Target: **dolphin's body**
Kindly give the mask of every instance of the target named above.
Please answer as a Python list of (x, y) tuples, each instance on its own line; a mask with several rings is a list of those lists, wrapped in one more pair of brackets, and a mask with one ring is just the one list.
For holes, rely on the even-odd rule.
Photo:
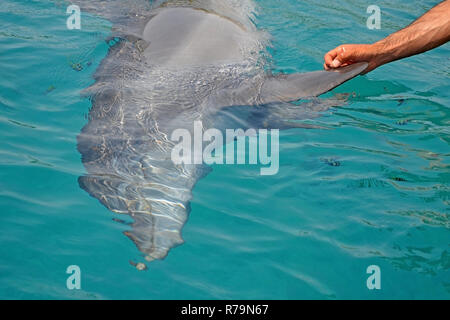
[[(192, 131), (194, 121), (202, 121), (204, 128), (225, 126), (222, 116), (237, 106), (246, 106), (253, 112), (266, 113), (265, 119), (271, 122), (267, 125), (277, 128), (286, 126), (285, 118), (302, 118), (302, 107), (289, 105), (285, 102), (322, 94), (362, 72), (367, 65), (358, 65), (336, 72), (320, 72), (273, 77), (266, 74), (260, 54), (267, 45), (264, 34), (256, 29), (251, 20), (252, 1), (214, 0), (167, 1), (154, 9), (147, 0), (121, 1), (101, 1), (77, 0), (80, 9), (98, 14), (112, 22), (119, 41), (111, 47), (95, 74), (95, 84), (87, 90), (92, 100), (89, 121), (78, 137), (78, 146), (87, 174), (79, 179), (80, 186), (113, 212), (132, 215), (134, 221), (131, 231), (126, 233), (150, 260), (164, 258), (172, 247), (182, 243), (181, 230), (187, 219), (193, 186), (207, 171), (203, 165), (174, 165), (170, 156), (174, 143), (168, 138), (175, 129), (185, 128)], [(242, 126), (247, 119), (239, 119)]]

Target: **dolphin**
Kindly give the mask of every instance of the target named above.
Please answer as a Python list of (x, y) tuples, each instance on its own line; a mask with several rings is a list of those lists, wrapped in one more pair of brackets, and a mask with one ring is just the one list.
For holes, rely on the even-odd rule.
[[(79, 5), (82, 11), (97, 15), (112, 22), (112, 44), (94, 75), (95, 83), (84, 91), (91, 99), (88, 121), (78, 136), (78, 148), (87, 174), (79, 178), (79, 186), (113, 212), (130, 215), (133, 220), (130, 231), (125, 232), (148, 261), (165, 258), (171, 248), (184, 243), (180, 232), (188, 217), (190, 201), (195, 184), (210, 171), (206, 165), (176, 164), (170, 160), (174, 143), (169, 138), (174, 130), (182, 128), (192, 131), (194, 121), (201, 121), (205, 128), (231, 128), (237, 125), (253, 126), (252, 118), (272, 128), (287, 128), (297, 126), (292, 120), (301, 119), (311, 114), (311, 108), (288, 103), (302, 98), (319, 96), (363, 72), (368, 67), (366, 63), (351, 65), (332, 72), (328, 71), (274, 75), (266, 70), (266, 50), (270, 38), (253, 24), (255, 5), (252, 0), (185, 0), (163, 1), (77, 0), (72, 3)], [(235, 113), (238, 108), (248, 110), (248, 117), (244, 119)], [(319, 102), (314, 110), (323, 110), (331, 106)]]

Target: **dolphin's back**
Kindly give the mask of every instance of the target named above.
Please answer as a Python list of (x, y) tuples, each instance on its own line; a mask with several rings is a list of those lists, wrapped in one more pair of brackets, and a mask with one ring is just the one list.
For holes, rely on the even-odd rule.
[(163, 67), (167, 66), (181, 68), (188, 66), (195, 66), (219, 64), (242, 63), (248, 56), (247, 51), (254, 50), (257, 43), (255, 39), (243, 25), (230, 19), (208, 11), (191, 8), (165, 8), (149, 21), (144, 30), (143, 37), (149, 44), (145, 51), (145, 55), (149, 62)]

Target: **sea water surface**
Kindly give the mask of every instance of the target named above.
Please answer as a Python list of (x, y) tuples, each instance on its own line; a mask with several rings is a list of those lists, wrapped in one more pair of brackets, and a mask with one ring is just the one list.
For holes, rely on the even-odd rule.
[[(273, 176), (261, 176), (256, 166), (213, 166), (213, 172), (195, 186), (190, 217), (183, 230), (184, 244), (172, 250), (166, 260), (150, 262), (147, 271), (140, 272), (129, 263), (142, 258), (135, 246), (123, 233), (130, 227), (112, 220), (118, 217), (78, 187), (77, 178), (85, 172), (76, 147), (76, 137), (85, 123), (90, 104), (79, 92), (93, 83), (92, 74), (109, 49), (105, 40), (111, 32), (110, 22), (86, 14), (82, 15), (82, 30), (66, 30), (66, 2), (45, 0), (0, 0), (0, 299), (271, 299), (367, 299), (450, 298), (450, 129), (449, 44), (425, 54), (387, 65), (365, 76), (356, 78), (325, 96), (350, 96), (345, 106), (329, 110), (320, 117), (305, 122), (329, 128), (325, 130), (290, 129), (280, 133), (280, 172)], [(294, 73), (321, 69), (325, 52), (345, 42), (366, 43), (375, 41), (405, 26), (439, 1), (376, 1), (382, 11), (381, 30), (368, 30), (366, 8), (373, 2), (360, 0), (333, 2), (327, 1), (259, 0), (256, 25), (272, 35), (271, 65), (275, 72)], [(68, 290), (66, 268), (77, 264), (81, 269), (81, 290)], [(366, 284), (370, 264), (381, 268), (381, 290), (369, 290)]]

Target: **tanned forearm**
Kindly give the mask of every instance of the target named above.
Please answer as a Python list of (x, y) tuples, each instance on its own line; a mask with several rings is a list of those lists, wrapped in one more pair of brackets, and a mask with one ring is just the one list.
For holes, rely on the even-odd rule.
[(444, 44), (450, 40), (450, 0), (446, 0), (436, 6), (422, 16), (407, 27), (372, 45), (380, 54), (380, 65), (393, 61), (422, 53)]
[(450, 0), (447, 0), (440, 3), (411, 24), (405, 28), (373, 44), (348, 44), (342, 45), (332, 50), (326, 54), (324, 58), (325, 62), (324, 66), (326, 70), (344, 66), (350, 64), (364, 61), (369, 63), (366, 73), (384, 64), (400, 59), (419, 54), (437, 47), (449, 41), (450, 39)]

